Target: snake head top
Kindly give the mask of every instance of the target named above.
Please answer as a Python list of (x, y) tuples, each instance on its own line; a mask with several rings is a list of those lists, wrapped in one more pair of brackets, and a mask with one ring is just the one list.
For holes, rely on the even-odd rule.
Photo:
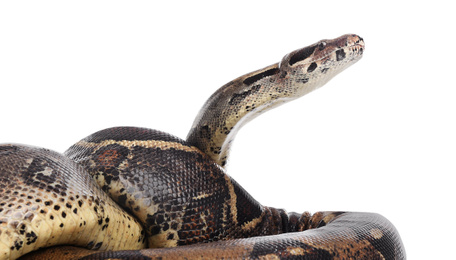
[(279, 68), (283, 79), (282, 87), (292, 88), (286, 92), (290, 98), (297, 98), (313, 90), (322, 86), (339, 73), (359, 60), (362, 56), (364, 48), (364, 42), (362, 38), (356, 35), (348, 34), (331, 40), (322, 40), (312, 45), (292, 52), (286, 55), (279, 64)]

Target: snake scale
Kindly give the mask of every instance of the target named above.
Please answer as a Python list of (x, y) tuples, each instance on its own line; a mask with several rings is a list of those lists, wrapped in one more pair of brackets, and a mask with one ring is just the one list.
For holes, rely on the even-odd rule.
[(390, 222), (380, 215), (372, 213), (338, 212), (296, 213), (261, 205), (225, 172), (230, 145), (239, 129), (247, 122), (267, 110), (299, 97), (323, 85), (337, 74), (360, 59), (364, 50), (364, 40), (356, 35), (346, 35), (330, 40), (323, 40), (288, 54), (278, 63), (240, 77), (219, 88), (207, 101), (196, 118), (186, 140), (155, 130), (136, 127), (115, 127), (99, 131), (79, 141), (62, 154), (43, 148), (17, 144), (0, 144), (0, 259), (265, 259), (405, 259), (405, 251), (398, 232)]

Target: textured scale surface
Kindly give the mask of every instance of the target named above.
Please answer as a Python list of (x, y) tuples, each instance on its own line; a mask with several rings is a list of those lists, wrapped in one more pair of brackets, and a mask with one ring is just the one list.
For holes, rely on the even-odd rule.
[(332, 40), (323, 40), (309, 46), (287, 54), (280, 62), (240, 77), (223, 86), (208, 99), (195, 119), (192, 127), (187, 137), (187, 141), (200, 149), (207, 154), (220, 165), (225, 166), (228, 158), (230, 146), (241, 127), (257, 116), (266, 111), (302, 96), (322, 86), (339, 73), (360, 59), (364, 50), (364, 40), (356, 35), (346, 35)]
[(23, 254), (40, 248), (57, 244), (72, 244), (93, 249), (108, 250), (117, 248), (134, 249), (144, 248), (145, 238), (141, 225), (132, 217), (114, 203), (96, 184), (82, 167), (61, 154), (45, 149), (20, 145), (0, 145), (0, 224), (1, 228), (0, 239), (1, 259), (16, 258)]
[(186, 140), (155, 130), (136, 127), (114, 127), (99, 131), (74, 144), (63, 154), (40, 148), (16, 144), (0, 145), (0, 259), (139, 259), (405, 259), (405, 252), (398, 232), (390, 222), (380, 215), (372, 213), (340, 212), (295, 213), (262, 205), (228, 175), (225, 170), (231, 144), (236, 134), (243, 125), (265, 111), (302, 96), (323, 85), (340, 72), (360, 59), (364, 50), (364, 40), (357, 35), (345, 35), (332, 40), (324, 40), (286, 55), (281, 62), (237, 78), (219, 89), (206, 102), (195, 120)]
[[(260, 222), (267, 222), (268, 211), (255, 201), (216, 164), (198, 149), (175, 137), (155, 130), (133, 127), (118, 127), (100, 131), (77, 143), (67, 151), (66, 155), (88, 170), (102, 188), (107, 193), (121, 206), (136, 216), (144, 226), (149, 239), (149, 247), (170, 247), (203, 242), (245, 237), (256, 235), (265, 235), (268, 230), (261, 225), (243, 226), (256, 218)], [(238, 214), (238, 209), (244, 209), (243, 214)]]

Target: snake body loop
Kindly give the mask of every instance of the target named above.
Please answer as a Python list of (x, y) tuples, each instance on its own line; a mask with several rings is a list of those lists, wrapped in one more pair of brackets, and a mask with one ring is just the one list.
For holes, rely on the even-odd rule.
[(281, 62), (235, 79), (216, 91), (205, 104), (196, 118), (186, 140), (155, 130), (136, 127), (115, 127), (99, 131), (74, 144), (63, 155), (41, 148), (12, 144), (0, 145), (0, 259), (72, 259), (405, 259), (405, 252), (398, 232), (388, 220), (378, 214), (347, 212), (296, 213), (264, 206), (257, 201), (225, 172), (230, 146), (238, 130), (247, 122), (267, 110), (299, 97), (323, 85), (337, 74), (360, 59), (364, 50), (364, 41), (357, 35), (345, 35), (335, 39), (322, 41), (286, 55)]

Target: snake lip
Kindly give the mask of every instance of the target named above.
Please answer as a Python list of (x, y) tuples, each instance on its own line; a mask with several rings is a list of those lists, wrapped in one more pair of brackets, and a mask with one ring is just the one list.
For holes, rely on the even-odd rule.
[(351, 36), (358, 39), (350, 46), (349, 46), (352, 51), (354, 51), (356, 50), (359, 55), (362, 56), (365, 48), (365, 43), (363, 38), (357, 35), (354, 34)]

